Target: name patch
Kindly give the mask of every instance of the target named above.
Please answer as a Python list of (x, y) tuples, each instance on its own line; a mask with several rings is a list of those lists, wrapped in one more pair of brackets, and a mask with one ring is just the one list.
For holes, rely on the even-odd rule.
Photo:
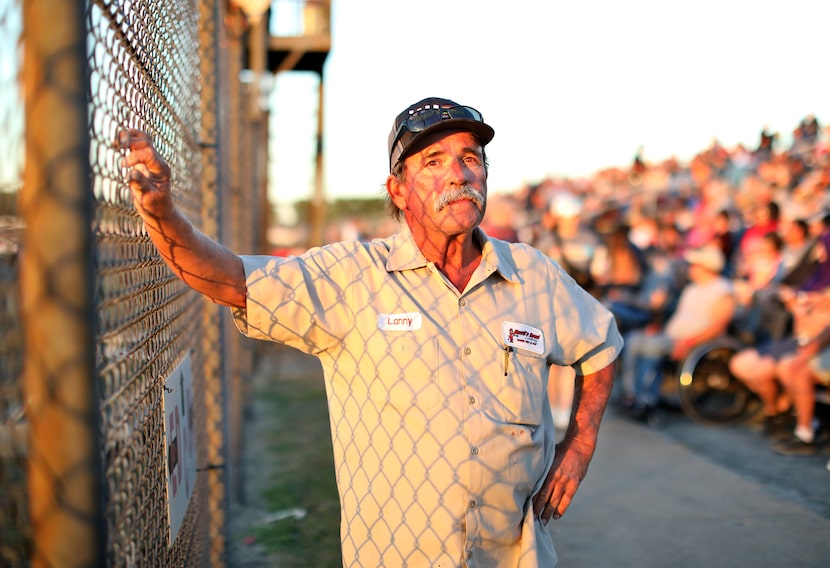
[(377, 326), (379, 330), (390, 331), (411, 331), (421, 329), (422, 323), (422, 314), (415, 312), (410, 313), (388, 314), (379, 314), (377, 318)]
[(538, 354), (543, 354), (545, 350), (544, 338), (543, 333), (540, 329), (524, 324), (506, 321), (502, 323), (503, 335), (503, 339), (506, 346), (522, 349)]

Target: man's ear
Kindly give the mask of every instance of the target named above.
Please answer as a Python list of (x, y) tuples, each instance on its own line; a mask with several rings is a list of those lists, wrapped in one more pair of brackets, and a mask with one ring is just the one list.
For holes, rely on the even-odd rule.
[(389, 175), (386, 181), (386, 188), (391, 201), (402, 211), (406, 209), (406, 202), (402, 185), (394, 175)]

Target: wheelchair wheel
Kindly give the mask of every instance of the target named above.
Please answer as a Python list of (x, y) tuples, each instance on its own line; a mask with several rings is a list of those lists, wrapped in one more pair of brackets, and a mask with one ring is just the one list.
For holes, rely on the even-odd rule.
[(730, 373), (728, 366), (729, 359), (744, 345), (736, 339), (724, 337), (702, 345), (692, 351), (682, 364), (678, 377), (679, 386), (678, 395), (681, 407), (686, 415), (696, 421), (709, 424), (724, 425), (733, 424), (745, 421), (757, 413), (761, 406), (758, 398)]

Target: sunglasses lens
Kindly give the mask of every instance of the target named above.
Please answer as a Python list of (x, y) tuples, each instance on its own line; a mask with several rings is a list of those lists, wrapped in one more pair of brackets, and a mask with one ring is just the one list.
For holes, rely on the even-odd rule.
[(443, 116), (446, 111), (443, 109), (425, 109), (408, 117), (404, 124), (407, 130), (412, 133), (418, 133), (443, 120)]
[(448, 108), (432, 108), (424, 109), (409, 116), (402, 126), (412, 133), (418, 133), (444, 120), (455, 119), (466, 119), (482, 122), (482, 115), (477, 111), (469, 107), (459, 106)]
[(451, 118), (456, 119), (466, 119), (473, 120), (479, 122), (483, 121), (482, 115), (477, 111), (473, 108), (460, 106), (455, 108), (447, 109), (447, 111)]

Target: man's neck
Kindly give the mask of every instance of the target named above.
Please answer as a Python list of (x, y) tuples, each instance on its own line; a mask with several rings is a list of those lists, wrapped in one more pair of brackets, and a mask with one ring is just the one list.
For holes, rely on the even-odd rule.
[(480, 263), (482, 256), (481, 246), (474, 232), (447, 237), (436, 240), (435, 236), (413, 235), (417, 245), (426, 259), (434, 264), (453, 284), (459, 291), (463, 291)]

